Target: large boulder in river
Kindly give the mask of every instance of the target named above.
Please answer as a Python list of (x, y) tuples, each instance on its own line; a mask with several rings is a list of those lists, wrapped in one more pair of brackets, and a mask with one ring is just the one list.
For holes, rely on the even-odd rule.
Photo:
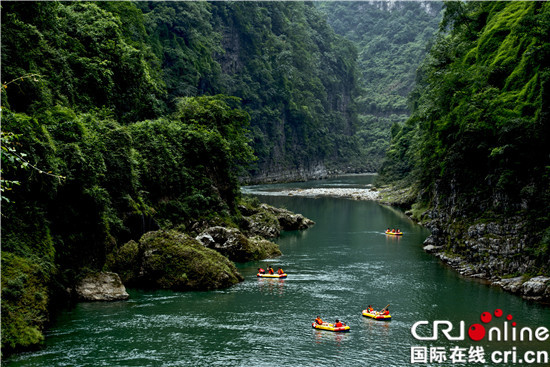
[(266, 238), (275, 238), (279, 236), (281, 231), (281, 226), (277, 217), (272, 212), (261, 209), (259, 207), (255, 208), (247, 208), (243, 206), (238, 206), (243, 215), (240, 227), (248, 234), (253, 236), (256, 235)]
[(248, 238), (241, 233), (238, 229), (232, 228), (227, 228), (219, 226), (215, 226), (207, 229), (197, 236), (196, 239), (201, 242), (204, 246), (217, 251), (231, 260), (238, 262), (242, 262), (265, 259), (265, 258), (282, 255), (276, 244), (257, 236)]
[(188, 235), (174, 231), (164, 231), (160, 230), (144, 234), (138, 243), (131, 241), (127, 243), (110, 256), (108, 266), (120, 274), (124, 283), (135, 287), (156, 288), (179, 290), (209, 290), (228, 287), (243, 280), (231, 261), (219, 253), (204, 246), (198, 241)]
[(129, 296), (118, 274), (110, 272), (99, 272), (87, 274), (83, 279), (80, 280), (75, 288), (75, 291), (79, 300), (88, 301), (111, 301), (126, 300)]
[(315, 222), (305, 217), (301, 214), (297, 214), (290, 211), (286, 209), (278, 208), (273, 207), (266, 204), (261, 204), (260, 208), (268, 212), (273, 214), (277, 218), (280, 225), (282, 229), (287, 231), (307, 229), (315, 224)]
[(522, 284), (521, 291), (523, 297), (527, 299), (546, 301), (548, 302), (550, 299), (550, 277), (542, 276), (538, 276), (530, 279), (526, 281)]
[(300, 214), (294, 213), (286, 209), (276, 208), (266, 204), (254, 205), (240, 205), (239, 209), (243, 215), (241, 226), (247, 234), (258, 235), (267, 238), (274, 238), (279, 236), (281, 230), (291, 231), (307, 229), (316, 223)]

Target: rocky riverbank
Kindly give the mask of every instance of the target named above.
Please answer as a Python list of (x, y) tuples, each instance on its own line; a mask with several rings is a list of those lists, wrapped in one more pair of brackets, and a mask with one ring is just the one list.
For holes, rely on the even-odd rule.
[(243, 262), (260, 260), (281, 255), (280, 247), (268, 240), (278, 236), (282, 230), (303, 230), (313, 226), (314, 222), (299, 214), (257, 202), (240, 204), (239, 209), (242, 215), (239, 228), (216, 225), (209, 226), (208, 223), (196, 223), (191, 233), (184, 233), (173, 230), (159, 230), (145, 233), (139, 241), (130, 241), (121, 246), (108, 256), (106, 267), (112, 272), (100, 272), (87, 274), (73, 290), (78, 300), (85, 301), (104, 301), (123, 300), (129, 298), (124, 285), (138, 288), (169, 289), (182, 291), (219, 289), (231, 286), (245, 279), (237, 270), (233, 262)]
[(525, 215), (506, 216), (502, 215), (489, 216), (483, 211), (479, 217), (469, 216), (460, 210), (451, 197), (445, 202), (436, 203), (437, 209), (424, 207), (414, 203), (417, 195), (408, 188), (396, 189), (390, 187), (381, 189), (377, 200), (382, 203), (410, 209), (404, 213), (413, 220), (429, 229), (432, 234), (424, 241), (424, 250), (432, 254), (464, 276), (486, 280), (490, 283), (529, 300), (550, 304), (550, 277), (546, 275), (534, 249), (541, 238), (531, 230)]
[(460, 224), (457, 220), (453, 224), (442, 222), (437, 218), (424, 224), (433, 232), (424, 242), (424, 250), (434, 255), (450, 266), (462, 275), (475, 278), (485, 279), (509, 292), (516, 294), (526, 299), (550, 304), (550, 277), (542, 275), (530, 275), (537, 266), (537, 259), (528, 250), (533, 239), (529, 236), (525, 221), (517, 217), (512, 217), (497, 221), (470, 224), (465, 221)]
[(259, 191), (255, 190), (253, 193), (265, 195), (289, 196), (312, 197), (335, 197), (346, 198), (356, 200), (373, 200), (380, 201), (381, 196), (379, 191), (372, 187), (367, 187), (363, 188), (314, 188), (302, 189), (298, 188), (290, 189), (285, 189), (273, 192), (274, 191)]
[[(432, 254), (464, 276), (488, 280), (492, 284), (499, 286), (505, 290), (527, 299), (542, 302), (550, 302), (550, 277), (544, 275), (536, 274), (537, 258), (527, 251), (537, 239), (532, 236), (527, 223), (521, 216), (504, 218), (498, 217), (491, 221), (484, 218), (475, 218), (449, 219), (448, 215), (440, 211), (430, 210), (413, 205), (413, 209), (406, 211), (407, 215), (420, 224), (430, 229), (432, 233), (424, 243), (424, 250)], [(291, 196), (320, 197), (326, 196), (348, 198), (354, 200), (374, 200), (384, 204), (402, 207), (410, 207), (415, 195), (408, 189), (381, 188), (367, 187), (365, 188), (328, 188), (294, 189), (278, 191), (277, 195)]]

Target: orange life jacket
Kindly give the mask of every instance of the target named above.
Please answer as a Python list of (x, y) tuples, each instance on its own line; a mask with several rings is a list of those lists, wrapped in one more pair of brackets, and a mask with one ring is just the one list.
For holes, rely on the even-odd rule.
[(282, 274), (285, 272), (281, 269), (278, 269), (278, 274)]
[(341, 327), (344, 325), (340, 322), (337, 323), (333, 326), (337, 327)]
[(320, 325), (324, 323), (323, 322), (321, 318), (317, 318), (316, 317), (315, 322)]

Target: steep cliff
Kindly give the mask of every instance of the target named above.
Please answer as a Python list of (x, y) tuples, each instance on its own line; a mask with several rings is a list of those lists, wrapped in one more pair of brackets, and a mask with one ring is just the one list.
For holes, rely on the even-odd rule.
[(416, 82), (416, 71), (425, 56), (441, 19), (442, 2), (374, 1), (333, 1), (331, 2), (316, 2), (321, 11), (326, 14), (328, 23), (334, 28), (335, 32), (351, 41), (358, 49), (357, 65), (358, 75), (358, 84), (362, 92), (357, 98), (358, 125), (355, 136), (360, 143), (359, 149), (364, 160), (362, 168), (368, 171), (378, 171), (388, 146), (391, 126), (396, 123), (403, 123), (409, 116), (411, 112), (407, 99)]
[(138, 4), (143, 14), (152, 49), (161, 62), (164, 81), (167, 87), (167, 105), (176, 97), (220, 93), (242, 98), (242, 106), (250, 115), (250, 136), (257, 159), (246, 171), (240, 172), (243, 179), (253, 180), (294, 179), (319, 174), (317, 167), (335, 168), (361, 165), (357, 141), (352, 137), (356, 129), (355, 98), (358, 94), (356, 79), (356, 51), (351, 43), (336, 35), (312, 3), (293, 2), (151, 2)]
[[(547, 214), (550, 201), (550, 125), (548, 110), (550, 70), (548, 62), (549, 54), (550, 8), (547, 3), (506, 2), (468, 3), (449, 2), (446, 7), (438, 38), (420, 71), (421, 82), (414, 93), (415, 112), (404, 125), (393, 129), (392, 141), (381, 176), (381, 181), (392, 181), (411, 188), (409, 197), (403, 203), (413, 203), (411, 213), (431, 228), (433, 233), (428, 240), (429, 250), (439, 252), (439, 256), (468, 274), (496, 280), (523, 274), (527, 277), (550, 274), (550, 219)], [(548, 299), (548, 293), (543, 288), (535, 297)]]
[(246, 108), (251, 115), (251, 128), (253, 143), (258, 159), (250, 171), (252, 181), (287, 180), (323, 175), (325, 170), (346, 165), (358, 165), (360, 160), (357, 154), (357, 143), (352, 137), (356, 129), (356, 116), (354, 100), (358, 93), (356, 86), (356, 51), (351, 43), (336, 35), (313, 4), (297, 2), (231, 3), (220, 2), (213, 5), (214, 28), (222, 34), (221, 46), (224, 50), (215, 56), (224, 72), (226, 93), (241, 97)]

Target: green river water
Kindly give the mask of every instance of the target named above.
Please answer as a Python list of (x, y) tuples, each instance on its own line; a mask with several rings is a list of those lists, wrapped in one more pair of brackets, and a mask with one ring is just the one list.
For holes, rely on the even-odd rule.
[[(411, 326), (418, 321), (449, 320), (454, 326), (451, 335), (458, 335), (459, 322), (464, 319), (466, 327), (479, 322), (481, 313), (502, 309), (504, 317), (494, 319), (485, 327), (496, 326), (503, 329), (505, 315), (511, 314), (519, 327), (550, 327), (550, 308), (524, 300), (476, 280), (464, 278), (422, 250), (422, 244), (429, 232), (411, 221), (398, 210), (367, 201), (359, 201), (342, 198), (315, 198), (277, 195), (278, 190), (296, 187), (365, 187), (373, 176), (346, 176), (336, 179), (293, 184), (250, 187), (245, 190), (257, 194), (261, 201), (301, 213), (315, 221), (317, 225), (305, 231), (285, 232), (277, 241), (284, 255), (277, 258), (237, 265), (246, 281), (225, 290), (187, 293), (130, 290), (130, 301), (110, 303), (80, 303), (74, 308), (60, 312), (55, 323), (47, 333), (45, 347), (40, 351), (18, 354), (3, 362), (8, 366), (333, 366), (389, 366), (426, 365), (416, 347), (444, 351), (447, 361), (434, 359), (429, 365), (489, 366), (528, 365), (523, 359), (525, 351), (549, 352), (549, 341), (472, 341), (466, 336), (464, 341), (449, 341), (441, 335), (434, 341), (416, 340), (411, 333)], [(318, 314), (331, 323), (337, 317), (352, 327), (350, 333), (335, 333), (313, 329), (310, 324)], [(389, 303), (393, 320), (388, 323), (362, 317), (361, 312), (369, 303), (379, 310)], [(283, 268), (289, 277), (283, 280), (257, 279), (256, 268), (268, 265)], [(505, 363), (489, 358), (492, 351), (515, 351), (516, 363)], [(467, 362), (470, 347), (483, 347), (486, 363)], [(405, 234), (401, 239), (384, 235), (386, 227), (400, 227)], [(465, 362), (450, 359), (451, 348), (465, 348)], [(418, 328), (421, 335), (431, 334), (431, 326)], [(412, 347), (417, 354), (411, 361)]]

